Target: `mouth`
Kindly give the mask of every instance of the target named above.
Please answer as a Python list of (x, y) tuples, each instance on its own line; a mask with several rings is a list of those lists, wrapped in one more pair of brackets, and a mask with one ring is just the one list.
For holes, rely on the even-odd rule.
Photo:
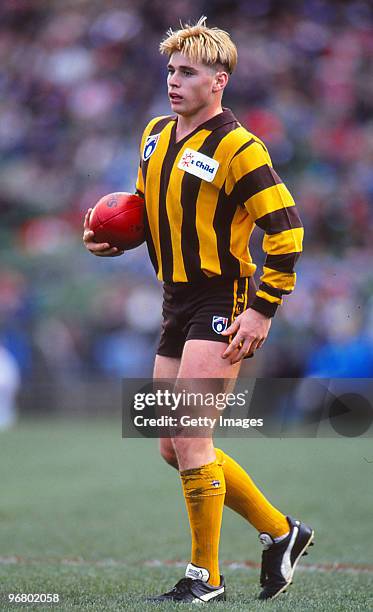
[(173, 102), (179, 102), (183, 100), (182, 96), (179, 95), (179, 94), (172, 92), (170, 92), (169, 95), (169, 99)]

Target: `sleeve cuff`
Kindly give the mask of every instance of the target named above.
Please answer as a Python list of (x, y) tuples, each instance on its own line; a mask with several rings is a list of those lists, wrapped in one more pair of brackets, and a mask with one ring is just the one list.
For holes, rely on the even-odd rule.
[(257, 296), (254, 300), (250, 307), (251, 308), (270, 318), (274, 316), (278, 308), (279, 304), (275, 303), (268, 302), (268, 301), (262, 298)]

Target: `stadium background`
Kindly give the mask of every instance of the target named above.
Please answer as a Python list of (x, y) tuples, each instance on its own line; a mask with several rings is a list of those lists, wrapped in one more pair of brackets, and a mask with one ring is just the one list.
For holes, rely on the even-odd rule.
[[(168, 26), (206, 14), (210, 24), (229, 29), (239, 48), (239, 65), (224, 98), (243, 124), (267, 142), (276, 168), (295, 196), (306, 227), (305, 252), (299, 263), (297, 289), (277, 315), (268, 342), (242, 373), (266, 377), (320, 376), (351, 377), (373, 375), (373, 290), (372, 251), (373, 139), (372, 8), (369, 0), (341, 1), (169, 0), (72, 1), (2, 0), (0, 14), (0, 414), (18, 387), (18, 407), (22, 416), (14, 427), (0, 432), (0, 610), (11, 608), (1, 598), (7, 592), (60, 592), (64, 598), (58, 610), (145, 610), (143, 594), (163, 591), (178, 579), (189, 553), (187, 519), (178, 480), (157, 455), (155, 440), (121, 440), (120, 407), (120, 378), (150, 374), (159, 327), (160, 291), (143, 247), (112, 260), (94, 258), (81, 246), (83, 212), (103, 194), (116, 190), (134, 190), (141, 130), (150, 117), (169, 112), (165, 83), (165, 63), (156, 49)], [(371, 465), (373, 460), (370, 438), (355, 439), (224, 440), (223, 448), (236, 457), (278, 506), (310, 522), (316, 529), (317, 539), (310, 563), (275, 610), (372, 610)], [(225, 511), (221, 555), (229, 587), (227, 610), (257, 609), (259, 549), (256, 534), (232, 513)], [(255, 233), (255, 256), (262, 263), (260, 232)], [(48, 419), (76, 415), (78, 419)]]
[[(207, 14), (210, 23), (229, 30), (239, 49), (239, 66), (226, 92), (225, 104), (233, 109), (241, 122), (267, 143), (275, 166), (297, 200), (306, 227), (305, 252), (299, 263), (297, 289), (278, 314), (266, 346), (251, 367), (262, 376), (373, 376), (373, 273), (370, 265), (372, 250), (373, 138), (372, 105), (372, 8), (370, 2), (274, 1), (173, 1), (50, 2), (5, 0), (0, 7), (1, 39), (0, 208), (1, 214), (0, 341), (16, 359), (24, 384), (69, 382), (70, 388), (86, 379), (103, 380), (149, 374), (158, 335), (160, 290), (143, 247), (111, 261), (98, 260), (82, 249), (82, 214), (103, 194), (117, 190), (134, 191), (139, 142), (144, 125), (151, 116), (170, 113), (165, 86), (165, 60), (157, 52), (159, 40), (170, 25)], [(255, 256), (262, 263), (260, 232), (255, 235)]]

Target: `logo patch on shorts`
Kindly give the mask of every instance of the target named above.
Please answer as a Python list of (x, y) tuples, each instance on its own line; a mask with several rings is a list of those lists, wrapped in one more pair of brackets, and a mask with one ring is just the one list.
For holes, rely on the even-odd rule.
[(143, 161), (147, 161), (154, 152), (158, 143), (160, 135), (160, 133), (154, 135), (148, 136), (145, 142), (143, 153)]
[(228, 318), (214, 315), (212, 319), (212, 328), (215, 333), (220, 334), (227, 329), (228, 325)]
[(214, 179), (219, 166), (219, 162), (212, 158), (190, 148), (186, 148), (178, 163), (178, 168), (208, 182), (212, 182)]

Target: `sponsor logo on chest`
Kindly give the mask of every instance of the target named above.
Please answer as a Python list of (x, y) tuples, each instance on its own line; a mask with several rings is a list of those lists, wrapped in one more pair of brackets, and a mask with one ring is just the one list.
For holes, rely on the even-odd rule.
[(182, 170), (200, 178), (208, 182), (212, 182), (214, 179), (219, 166), (219, 162), (199, 152), (189, 148), (186, 148), (178, 163), (177, 167)]

